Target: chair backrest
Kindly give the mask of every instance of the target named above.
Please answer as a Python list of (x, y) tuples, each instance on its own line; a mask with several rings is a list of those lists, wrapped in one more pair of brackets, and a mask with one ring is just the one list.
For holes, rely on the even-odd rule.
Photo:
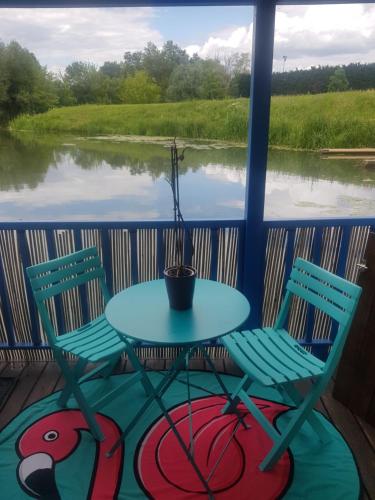
[(281, 328), (285, 322), (290, 305), (292, 296), (297, 296), (319, 309), (337, 322), (339, 326), (337, 334), (329, 356), (328, 361), (335, 364), (338, 360), (344, 345), (362, 291), (361, 287), (301, 258), (297, 258), (293, 266), (291, 274), (286, 286), (287, 292), (275, 325), (276, 328)]
[(98, 279), (102, 290), (105, 303), (111, 298), (105, 282), (105, 275), (98, 252), (96, 247), (91, 247), (86, 249), (55, 259), (29, 267), (25, 270), (30, 280), (31, 286), (36, 303), (50, 343), (54, 343), (54, 330), (46, 308), (45, 301), (55, 296), (79, 286), (83, 285), (94, 279)]

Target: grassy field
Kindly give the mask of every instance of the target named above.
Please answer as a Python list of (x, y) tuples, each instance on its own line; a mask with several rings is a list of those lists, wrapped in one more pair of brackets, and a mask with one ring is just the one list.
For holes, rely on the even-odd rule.
[[(26, 130), (41, 133), (57, 133), (86, 135), (113, 134), (176, 137), (198, 139), (213, 139), (238, 142), (247, 142), (248, 99), (229, 100), (217, 101), (200, 101), (139, 105), (88, 105), (55, 109), (43, 114), (31, 116), (20, 116), (10, 123), (10, 130)], [(270, 136), (269, 141), (272, 146), (312, 150), (327, 147), (375, 147), (375, 90), (361, 92), (357, 91), (299, 96), (277, 96), (272, 99)]]

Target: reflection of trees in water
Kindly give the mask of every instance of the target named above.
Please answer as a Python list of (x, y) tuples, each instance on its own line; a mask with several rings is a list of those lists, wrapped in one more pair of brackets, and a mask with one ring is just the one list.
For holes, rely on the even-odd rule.
[[(82, 141), (75, 150), (70, 152), (75, 162), (83, 168), (92, 168), (105, 162), (113, 168), (119, 168), (128, 167), (133, 175), (148, 173), (154, 180), (169, 173), (170, 167), (169, 148), (154, 144), (125, 142), (118, 144), (105, 141)], [(276, 150), (270, 150), (268, 165), (269, 170), (303, 178), (312, 181), (321, 179), (345, 183), (362, 184), (364, 178), (375, 180), (375, 173), (358, 166), (357, 161), (341, 160), (322, 160), (317, 153)], [(247, 148), (236, 147), (214, 149), (198, 149), (188, 148), (185, 155), (185, 161), (180, 165), (181, 175), (190, 170), (194, 171), (209, 165), (216, 165), (235, 170), (245, 170), (246, 164)]]
[[(108, 164), (113, 168), (119, 168), (128, 167), (131, 173), (134, 175), (145, 173), (149, 174), (154, 180), (170, 173), (170, 152), (168, 147), (154, 144), (144, 143), (135, 143), (127, 142), (119, 144), (102, 141), (83, 141), (79, 143), (79, 147), (71, 153), (75, 163), (83, 168), (92, 168), (92, 165), (101, 165), (103, 161)], [(189, 170), (195, 171), (209, 164), (226, 165), (230, 168), (243, 169), (246, 162), (246, 152), (245, 148), (234, 148), (214, 150), (187, 148), (185, 155), (185, 163), (180, 165), (181, 174), (185, 173)]]
[(43, 182), (48, 169), (52, 165), (56, 165), (57, 160), (54, 148), (43, 146), (42, 148), (40, 144), (31, 140), (24, 140), (2, 133), (0, 136), (0, 189), (4, 190), (15, 189), (17, 190), (26, 187), (33, 189)]
[[(104, 165), (109, 165), (112, 169), (128, 168), (132, 175), (149, 174), (154, 180), (170, 173), (170, 155), (169, 148), (157, 144), (122, 142), (118, 143), (105, 140), (77, 140), (67, 139), (67, 144), (63, 144), (64, 138), (51, 136), (41, 137), (22, 135), (12, 136), (2, 134), (0, 138), (0, 188), (4, 190), (13, 188), (18, 189), (25, 187), (34, 188), (43, 181), (50, 166), (57, 166), (64, 161), (71, 162), (85, 170), (98, 169)], [(353, 161), (341, 160), (322, 160), (315, 153), (270, 150), (268, 168), (273, 171), (306, 179), (310, 182), (319, 179), (362, 185), (365, 178), (375, 180), (375, 172), (365, 170)], [(180, 166), (182, 176), (189, 170), (195, 171), (206, 166), (223, 166), (228, 169), (243, 170), (246, 164), (246, 148), (229, 147), (216, 149), (200, 149), (188, 148), (185, 155), (185, 160)], [(197, 145), (202, 148), (202, 144)]]

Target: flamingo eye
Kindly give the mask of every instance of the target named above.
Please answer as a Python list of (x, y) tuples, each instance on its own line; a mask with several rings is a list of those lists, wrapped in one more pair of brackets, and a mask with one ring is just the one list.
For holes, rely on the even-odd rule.
[(59, 433), (57, 431), (53, 430), (51, 430), (44, 434), (43, 439), (46, 441), (53, 441), (57, 439), (59, 437)]

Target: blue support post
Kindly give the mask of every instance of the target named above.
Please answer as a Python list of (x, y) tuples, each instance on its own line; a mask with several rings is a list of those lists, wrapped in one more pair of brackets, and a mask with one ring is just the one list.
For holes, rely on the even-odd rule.
[(296, 229), (292, 228), (287, 231), (287, 237), (285, 257), (285, 267), (284, 280), (283, 291), (285, 288), (288, 280), (292, 269), (294, 258), (295, 237)]
[(138, 282), (138, 263), (137, 234), (137, 230), (131, 230), (129, 231), (130, 235), (131, 255), (131, 281), (132, 285), (139, 283)]
[(210, 275), (210, 279), (215, 281), (217, 280), (218, 268), (218, 247), (219, 243), (218, 238), (218, 228), (214, 227), (215, 228), (211, 228), (211, 258)]
[(244, 252), (245, 230), (243, 225), (238, 228), (238, 236), (237, 253), (238, 257), (237, 262), (236, 281), (236, 285), (237, 289), (243, 292), (244, 283), (243, 280), (243, 271), (245, 259)]
[(31, 262), (29, 249), (26, 236), (26, 230), (22, 230), (18, 232), (18, 245), (19, 253), (23, 267), (24, 279), (26, 291), (26, 296), (28, 307), (30, 319), (30, 334), (32, 339), (33, 345), (37, 347), (41, 344), (41, 340), (38, 321), (37, 312), (33, 295), (29, 279), (25, 275), (25, 271), (24, 271), (27, 267), (31, 266)]
[[(61, 295), (60, 294), (54, 297), (55, 309), (56, 313), (57, 329), (58, 333), (61, 334), (66, 332), (65, 326), (64, 309)], [(46, 235), (46, 239), (48, 255), (48, 260), (56, 259), (57, 257), (56, 246), (55, 242), (53, 229), (46, 229), (45, 233)]]
[(163, 278), (163, 274), (165, 266), (165, 257), (164, 238), (163, 229), (161, 228), (157, 228), (157, 264), (158, 268), (159, 278)]
[[(87, 285), (86, 284), (78, 286), (79, 292), (83, 323), (88, 323), (89, 319), (90, 321), (89, 309), (87, 291)], [(74, 236), (74, 241), (75, 251), (79, 251), (79, 250), (83, 249), (82, 235), (81, 230), (75, 228), (73, 232)]]
[(113, 272), (112, 259), (111, 244), (110, 233), (109, 235), (110, 229), (102, 229), (101, 234), (102, 247), (103, 261), (103, 265), (105, 270), (106, 278), (106, 283), (111, 297), (114, 293), (113, 280)]
[(254, 10), (252, 63), (251, 70), (250, 120), (246, 193), (245, 204), (245, 212), (246, 226), (244, 252), (245, 258), (243, 272), (243, 289), (251, 304), (251, 315), (246, 326), (250, 328), (262, 325), (262, 310), (265, 261), (266, 231), (263, 224), (266, 178), (271, 91), (275, 14), (275, 2), (271, 0), (258, 0)]
[[(317, 227), (314, 232), (314, 236), (312, 250), (312, 254), (310, 259), (314, 264), (319, 265), (321, 264), (322, 249), (323, 233), (323, 227)], [(306, 331), (305, 338), (306, 342), (310, 344), (312, 341), (315, 319), (315, 308), (309, 303), (307, 307), (306, 322)], [(312, 350), (313, 354), (316, 354), (316, 351)]]
[(1, 256), (0, 257), (0, 298), (2, 309), (2, 313), (5, 330), (8, 342), (7, 347), (13, 348), (16, 344), (14, 331), (12, 318), (12, 314), (6, 282)]

